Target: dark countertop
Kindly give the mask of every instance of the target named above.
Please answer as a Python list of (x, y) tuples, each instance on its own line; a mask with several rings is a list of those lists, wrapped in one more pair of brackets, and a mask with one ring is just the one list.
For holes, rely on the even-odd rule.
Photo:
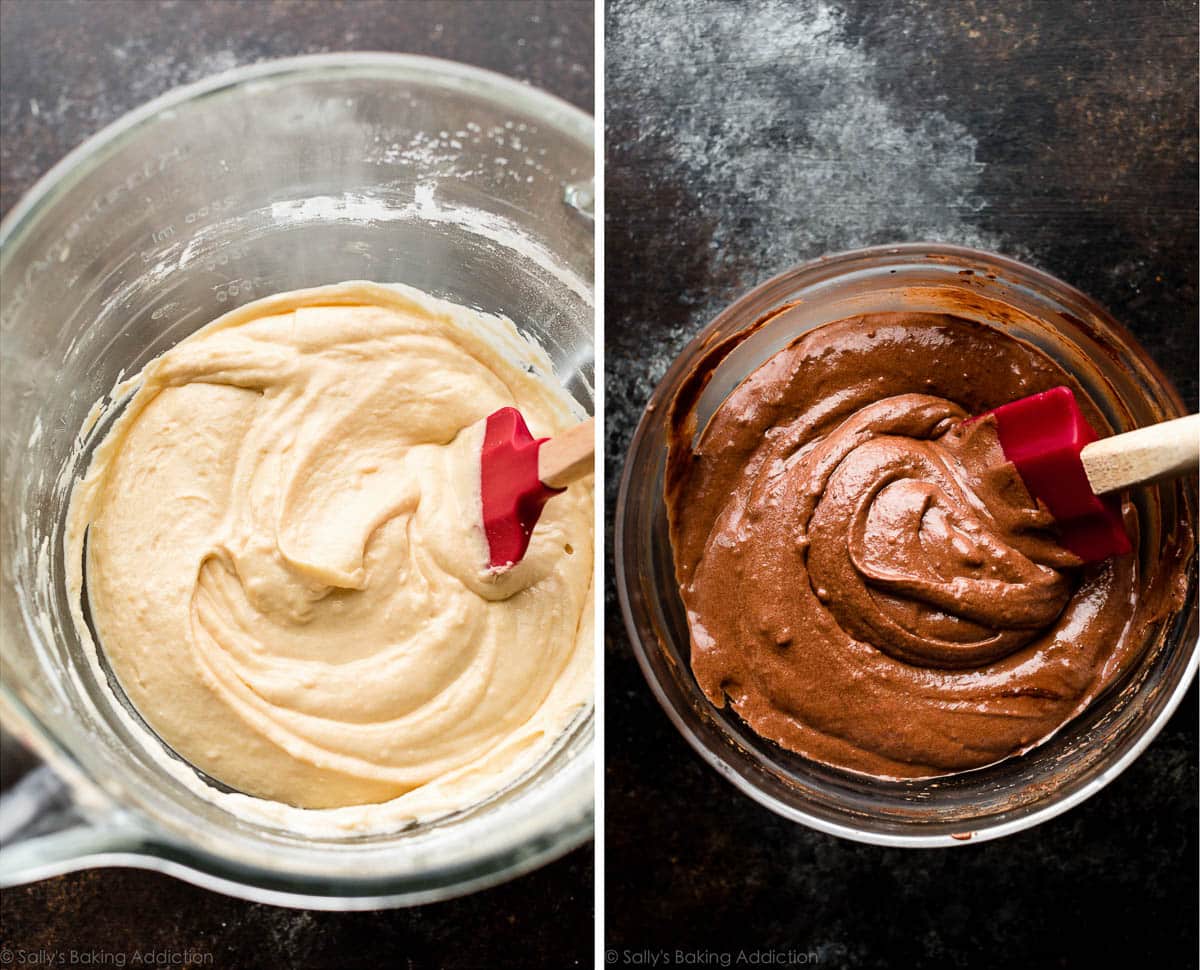
[[(1197, 409), (1197, 7), (1195, 2), (1041, 2), (1037, 0), (820, 0), (709, 5), (682, 13), (680, 3), (614, 0), (606, 23), (606, 277), (607, 495), (610, 513), (626, 448), (644, 402), (674, 355), (722, 306), (779, 271), (822, 254), (867, 244), (931, 238), (994, 249), (1040, 266), (1100, 300), (1137, 335)], [(1091, 966), (1196, 966), (1197, 694), (1195, 687), (1157, 739), (1121, 777), (1079, 807), (1016, 837), (949, 850), (897, 851), (842, 841), (787, 822), (743, 796), (700, 761), (658, 708), (634, 662), (610, 581), (606, 613), (606, 937), (612, 966), (647, 964), (656, 955), (712, 966), (739, 950), (816, 951), (821, 967)]]
[[(471, 63), (529, 81), (591, 112), (593, 105), (593, 8), (590, 1), (393, 3), (389, 2), (144, 2), (140, 0), (4, 0), (0, 5), (0, 171), (0, 210), (7, 212), (38, 177), (80, 142), (128, 110), (180, 84), (248, 62), (297, 54), (347, 50), (378, 50), (418, 53)], [(157, 874), (115, 869), (84, 872), (5, 891), (0, 898), (0, 951), (56, 950), (104, 966), (132, 965), (135, 952), (194, 953), (216, 968), (440, 967), (591, 966), (593, 951), (593, 851), (591, 844), (536, 872), (475, 896), (416, 909), (350, 914), (299, 911), (241, 902)]]

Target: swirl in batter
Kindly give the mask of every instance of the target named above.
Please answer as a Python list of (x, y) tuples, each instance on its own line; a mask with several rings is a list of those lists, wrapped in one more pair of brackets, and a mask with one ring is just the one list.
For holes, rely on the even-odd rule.
[(186, 339), (145, 368), (125, 411), (101, 444), (72, 501), (68, 539), (77, 593), (86, 532), (86, 594), (98, 640), (120, 683), (143, 718), (184, 759), (235, 790), (295, 806), (321, 808), (396, 801), (397, 816), (429, 817), (469, 805), (499, 789), (536, 760), (590, 700), (592, 491), (584, 482), (550, 499), (524, 561), (501, 575), (489, 572), (479, 502), (480, 419), (504, 405), (519, 407), (535, 434), (550, 435), (573, 422), (566, 393), (526, 365), (536, 356), (507, 321), (482, 316), (405, 288), (353, 283), (275, 296), (240, 308)]
[(1011, 400), (1074, 381), (1044, 353), (993, 328), (946, 315), (880, 314), (842, 320), (810, 331), (756, 369), (719, 407), (693, 448), (694, 403), (725, 348), (699, 368), (673, 405), (667, 495), (676, 570), (691, 632), (693, 673), (712, 704), (729, 703), (757, 733), (809, 758), (883, 778), (934, 776), (987, 765), (1027, 749), (1049, 736), (1110, 684), (1140, 644), (1142, 596), (1133, 556), (1084, 567), (1054, 539), (1053, 523), (1003, 457), (992, 422), (963, 420)]

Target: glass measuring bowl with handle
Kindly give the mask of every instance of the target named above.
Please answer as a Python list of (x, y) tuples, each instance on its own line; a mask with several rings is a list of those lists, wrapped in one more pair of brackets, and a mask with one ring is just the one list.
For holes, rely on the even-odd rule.
[[(243, 898), (310, 907), (349, 909), (428, 902), (489, 886), (554, 858), (590, 838), (593, 818), (592, 712), (584, 710), (534, 769), (488, 801), (451, 817), (393, 833), (343, 837), (300, 832), (240, 817), (203, 796), (209, 781), (171, 754), (142, 723), (99, 656), (89, 654), (71, 621), (64, 578), (63, 523), (70, 491), (116, 408), (94, 423), (89, 414), (120, 380), (228, 309), (267, 294), (352, 279), (402, 282), (472, 308), (506, 315), (544, 349), (582, 415), (593, 408), (593, 223), (584, 201), (593, 172), (593, 119), (545, 93), (492, 73), (423, 57), (343, 53), (298, 58), (241, 68), (172, 92), (123, 117), (68, 156), (37, 185), (0, 226), (0, 318), (3, 345), (0, 653), (6, 774), (0, 809), (0, 882), (12, 884), (98, 864), (158, 869)], [(22, 773), (13, 735), (45, 762)]]

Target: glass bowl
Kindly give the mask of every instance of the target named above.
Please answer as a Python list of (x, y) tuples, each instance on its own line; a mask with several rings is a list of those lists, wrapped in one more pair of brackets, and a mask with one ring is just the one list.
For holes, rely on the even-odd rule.
[[(725, 338), (784, 308), (721, 362), (699, 402), (696, 425), (701, 429), (721, 401), (756, 367), (807, 329), (854, 314), (903, 310), (947, 312), (996, 325), (1042, 348), (1081, 380), (1084, 389), (1118, 432), (1186, 413), (1177, 394), (1146, 353), (1101, 307), (1059, 280), (1004, 257), (947, 245), (910, 244), (848, 252), (804, 265), (768, 281), (727, 308), (688, 345), (654, 391), (630, 445), (615, 509), (614, 553), (616, 589), (634, 651), (653, 692), (677, 728), (708, 763), (745, 793), (784, 817), (844, 838), (890, 846), (943, 846), (1009, 835), (1067, 810), (1110, 782), (1148, 745), (1187, 691), (1197, 668), (1196, 563), (1186, 539), (1188, 589), (1183, 607), (1151, 627), (1139, 661), (1105, 694), (1036, 749), (989, 767), (933, 779), (884, 781), (814, 763), (757, 736), (728, 708), (718, 710), (704, 698), (690, 670), (688, 630), (676, 582), (663, 495), (667, 410), (683, 380), (704, 353)], [(1173, 536), (1186, 536), (1197, 506), (1195, 477), (1157, 486), (1160, 505), (1147, 502), (1148, 488), (1133, 495), (1143, 525), (1139, 556), (1143, 570), (1157, 571)]]
[(297, 58), (242, 68), (169, 93), (121, 119), (85, 143), (47, 174), (0, 226), (0, 322), (3, 345), (2, 605), (0, 619), (4, 725), (45, 759), (0, 800), (0, 879), (10, 884), (96, 864), (130, 865), (162, 870), (235, 895), (282, 904), (343, 909), (422, 903), (486, 887), (557, 857), (590, 838), (593, 822), (593, 715), (586, 710), (537, 767), (490, 800), (454, 816), (397, 833), (343, 838), (309, 836), (239, 819), (160, 769), (133, 735), (133, 720), (87, 659), (69, 617), (61, 539), (68, 493), (101, 431), (89, 413), (118, 381), (226, 310), (266, 294), (353, 279), (404, 283), (485, 312), (505, 314), (547, 351), (556, 374), (583, 411), (591, 411), (594, 360), (593, 223), (588, 204), (593, 165), (593, 124), (589, 116), (545, 93), (488, 72), (430, 58), (348, 53)]

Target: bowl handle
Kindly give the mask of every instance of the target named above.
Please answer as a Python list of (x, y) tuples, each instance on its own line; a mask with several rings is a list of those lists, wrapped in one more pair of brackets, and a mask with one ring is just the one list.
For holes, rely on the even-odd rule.
[[(0, 796), (0, 888), (10, 887), (85, 868), (117, 863), (144, 844), (144, 833), (128, 813), (119, 809), (80, 779), (80, 785), (69, 783), (46, 761), (40, 761), (7, 729), (13, 721), (7, 716), (0, 741), (5, 769), (4, 788)], [(17, 768), (32, 764), (13, 784), (9, 777)]]

